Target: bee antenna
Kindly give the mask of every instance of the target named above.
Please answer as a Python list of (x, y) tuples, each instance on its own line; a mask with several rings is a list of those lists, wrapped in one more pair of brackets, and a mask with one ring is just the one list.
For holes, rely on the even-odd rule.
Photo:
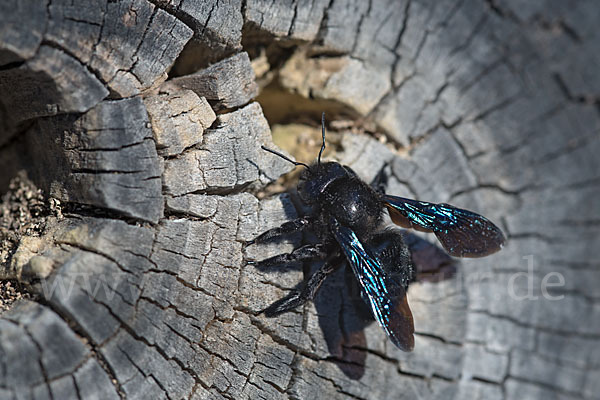
[(318, 157), (318, 165), (320, 165), (321, 157), (322, 154), (326, 146), (325, 141), (325, 114), (323, 111), (322, 116), (322, 144)]
[(276, 155), (293, 164), (296, 166), (303, 166), (308, 169), (310, 170), (310, 168), (307, 164), (300, 162), (294, 161), (289, 158), (281, 153), (280, 153), (276, 151), (265, 147), (266, 146), (261, 146), (262, 149), (266, 151)]

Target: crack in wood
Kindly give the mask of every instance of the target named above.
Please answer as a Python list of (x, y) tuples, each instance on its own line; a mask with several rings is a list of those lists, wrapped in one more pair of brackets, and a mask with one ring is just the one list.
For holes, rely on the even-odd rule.
[(102, 368), (107, 374), (121, 399), (125, 399), (126, 397), (122, 388), (117, 379), (117, 374), (110, 366), (110, 365), (104, 357), (99, 351), (99, 347), (90, 336), (86, 334), (85, 330), (76, 320), (72, 318), (58, 306), (51, 302), (42, 300), (40, 304), (47, 306), (64, 320), (71, 328), (73, 332), (80, 337), (85, 339), (84, 343), (89, 347), (91, 353), (96, 359)]

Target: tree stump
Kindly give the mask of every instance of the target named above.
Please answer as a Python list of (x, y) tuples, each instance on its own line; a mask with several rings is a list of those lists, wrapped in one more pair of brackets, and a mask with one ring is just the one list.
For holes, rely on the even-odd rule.
[[(233, 1), (101, 0), (93, 2), (8, 1), (0, 6), (0, 191), (7, 192), (11, 180), (23, 170), (49, 200), (36, 229), (23, 229), (8, 242), (1, 276), (25, 284), (34, 297), (18, 301), (0, 317), (0, 397), (24, 399), (100, 398), (237, 399), (243, 398), (594, 399), (600, 391), (600, 263), (597, 253), (600, 234), (600, 89), (599, 6), (596, 2), (394, 1)], [(385, 167), (389, 173), (388, 193), (472, 209), (500, 224), (508, 238), (507, 246), (493, 257), (459, 261), (456, 275), (441, 281), (417, 281), (408, 293), (415, 320), (415, 351), (406, 354), (396, 349), (376, 323), (364, 321), (343, 268), (326, 281), (315, 301), (271, 320), (258, 312), (296, 287), (315, 269), (310, 265), (262, 271), (245, 262), (290, 250), (304, 239), (298, 235), (270, 245), (244, 247), (246, 240), (303, 212), (292, 192), (263, 197), (264, 189), (290, 170), (292, 165), (259, 149), (263, 145), (274, 148), (269, 124), (311, 119), (316, 127), (321, 112), (359, 122), (360, 134), (343, 128), (331, 156), (350, 166), (367, 181)]]

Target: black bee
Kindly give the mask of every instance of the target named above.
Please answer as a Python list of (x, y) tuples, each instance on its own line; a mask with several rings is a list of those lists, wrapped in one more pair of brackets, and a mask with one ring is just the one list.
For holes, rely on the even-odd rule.
[(434, 233), (449, 255), (460, 257), (482, 257), (498, 251), (505, 242), (504, 235), (498, 227), (481, 215), (446, 204), (436, 204), (388, 195), (362, 181), (350, 167), (334, 162), (321, 162), (321, 156), (325, 146), (325, 121), (322, 115), (322, 144), (316, 164), (308, 165), (294, 161), (273, 150), (262, 148), (296, 165), (305, 167), (298, 186), (298, 197), (312, 209), (310, 214), (283, 224), (279, 227), (266, 231), (247, 244), (262, 243), (283, 235), (304, 230), (313, 231), (320, 243), (302, 246), (287, 254), (281, 254), (256, 263), (262, 267), (311, 260), (324, 260), (324, 264), (308, 280), (302, 290), (294, 290), (264, 310), (265, 316), (272, 317), (293, 309), (312, 299), (326, 278), (346, 261), (350, 266), (361, 287), (361, 295), (369, 306), (372, 314), (395, 345), (403, 351), (411, 351), (414, 346), (414, 331), (413, 318), (406, 296), (408, 285), (413, 276), (413, 268), (409, 251), (399, 231), (383, 226), (383, 212), (387, 209), (393, 222), (401, 226)]

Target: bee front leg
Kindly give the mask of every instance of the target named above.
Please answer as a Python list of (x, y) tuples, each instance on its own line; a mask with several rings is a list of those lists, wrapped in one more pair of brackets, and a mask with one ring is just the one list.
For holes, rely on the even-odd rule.
[(300, 231), (307, 227), (312, 221), (312, 218), (306, 216), (294, 220), (283, 223), (281, 226), (267, 230), (258, 236), (254, 239), (245, 243), (248, 245), (259, 243), (263, 243), (283, 235), (289, 234)]

